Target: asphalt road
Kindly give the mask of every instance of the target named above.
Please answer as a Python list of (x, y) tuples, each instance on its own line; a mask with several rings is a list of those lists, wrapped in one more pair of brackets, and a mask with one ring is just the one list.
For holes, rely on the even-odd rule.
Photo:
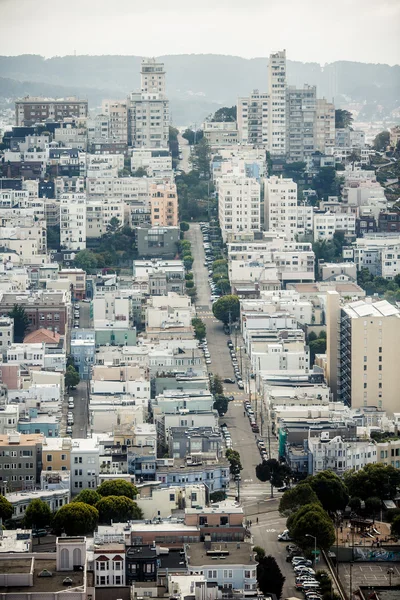
[(197, 296), (196, 305), (198, 309), (211, 310), (211, 305), (210, 300), (211, 292), (208, 281), (208, 270), (204, 265), (205, 257), (202, 234), (199, 223), (192, 223), (189, 230), (185, 235), (186, 239), (191, 242), (192, 251), (194, 259), (192, 270), (194, 274), (194, 278), (197, 291)]
[(178, 134), (178, 140), (180, 153), (182, 154), (182, 160), (180, 160), (178, 168), (186, 173), (191, 170), (191, 165), (189, 159), (191, 152), (189, 144), (187, 139), (183, 138), (181, 134)]

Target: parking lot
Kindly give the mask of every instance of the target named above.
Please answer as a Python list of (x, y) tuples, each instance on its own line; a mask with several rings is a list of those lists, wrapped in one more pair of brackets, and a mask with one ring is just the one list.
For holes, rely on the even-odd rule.
[(388, 569), (393, 569), (393, 573), (391, 577), (391, 586), (400, 585), (400, 565), (397, 563), (386, 562), (382, 563), (352, 563), (352, 567), (349, 563), (339, 563), (339, 570), (340, 578), (346, 590), (350, 589), (350, 572), (352, 568), (352, 589), (355, 590), (360, 586), (373, 586), (390, 585), (390, 577), (388, 573)]

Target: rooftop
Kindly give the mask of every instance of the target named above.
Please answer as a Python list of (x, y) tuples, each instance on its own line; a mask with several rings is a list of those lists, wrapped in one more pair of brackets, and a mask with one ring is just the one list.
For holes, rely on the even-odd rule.
[(201, 542), (197, 543), (193, 543), (187, 546), (188, 564), (192, 567), (219, 563), (233, 565), (257, 565), (251, 543), (245, 542), (235, 543), (237, 542), (210, 543), (208, 550), (205, 543)]
[(359, 300), (342, 307), (349, 317), (354, 318), (375, 317), (387, 317), (392, 316), (400, 318), (400, 311), (386, 300), (382, 300), (375, 302), (368, 302), (363, 300)]
[[(27, 575), (30, 572), (33, 560), (33, 586), (8, 586), (0, 587), (0, 593), (15, 594), (19, 593), (24, 594), (30, 593), (43, 594), (68, 590), (84, 586), (84, 572), (80, 571), (66, 571), (58, 572), (56, 569), (56, 560), (54, 554), (54, 558), (39, 559), (35, 557), (23, 559), (2, 559), (0, 556), (0, 574), (22, 573)], [(50, 577), (39, 577), (39, 574), (45, 570), (49, 571), (53, 575)], [(72, 584), (67, 586), (63, 583), (66, 578), (72, 579)]]

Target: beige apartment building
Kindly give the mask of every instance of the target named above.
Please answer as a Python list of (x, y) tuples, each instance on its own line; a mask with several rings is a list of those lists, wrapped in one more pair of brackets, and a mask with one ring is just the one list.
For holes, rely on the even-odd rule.
[(127, 101), (109, 100), (103, 100), (102, 105), (102, 114), (109, 116), (109, 123), (110, 137), (115, 141), (126, 144), (128, 140), (128, 108)]
[(335, 147), (335, 109), (334, 104), (329, 102), (324, 98), (322, 99), (317, 99), (316, 102), (315, 129), (314, 135), (315, 143), (315, 150), (326, 154), (326, 149)]
[(43, 471), (69, 471), (71, 463), (71, 448), (72, 442), (71, 438), (45, 438), (43, 442), (42, 451), (42, 465)]
[(162, 184), (151, 184), (150, 189), (151, 225), (156, 226), (178, 226), (178, 199), (176, 185), (169, 183), (164, 183)]
[(340, 305), (338, 292), (328, 292), (327, 303), (327, 370), (328, 382), (336, 398), (355, 408), (372, 406), (385, 411), (389, 415), (399, 411), (400, 370), (398, 366), (400, 361), (400, 311), (385, 300), (374, 301), (370, 298)]

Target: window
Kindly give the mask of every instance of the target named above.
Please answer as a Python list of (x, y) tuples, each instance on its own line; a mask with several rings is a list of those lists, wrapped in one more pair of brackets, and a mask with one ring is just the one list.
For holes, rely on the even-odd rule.
[(53, 455), (49, 454), (47, 456), (47, 462), (52, 462), (52, 456)]

